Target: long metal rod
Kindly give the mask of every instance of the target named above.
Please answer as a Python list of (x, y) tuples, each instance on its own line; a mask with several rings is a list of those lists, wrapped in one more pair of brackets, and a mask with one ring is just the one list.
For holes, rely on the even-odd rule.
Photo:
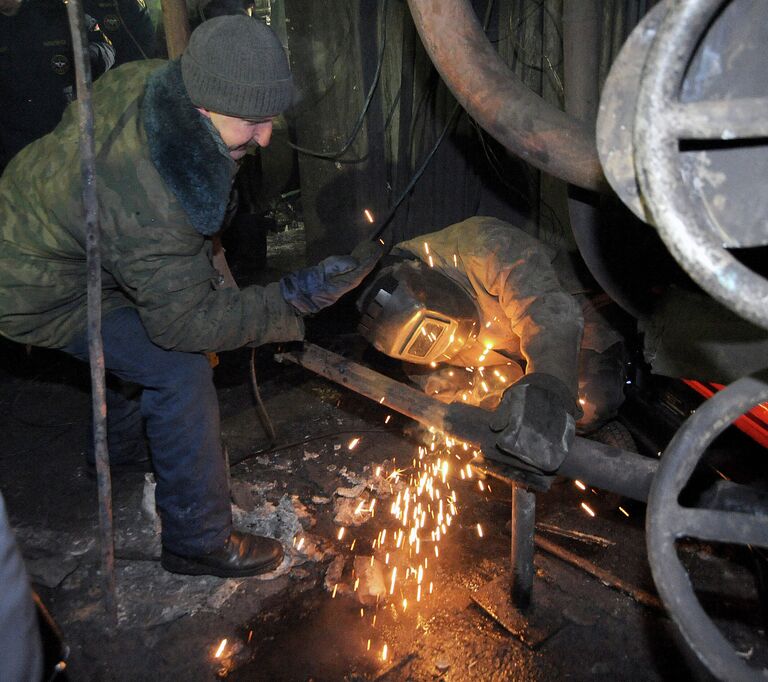
[(590, 574), (604, 584), (623, 592), (639, 603), (664, 612), (665, 609), (660, 599), (651, 593), (636, 587), (590, 561), (581, 557), (542, 537), (535, 536), (535, 545), (546, 552)]
[[(461, 440), (472, 443), (483, 449), (486, 460), (495, 459), (503, 466), (503, 473), (494, 470), (493, 475), (514, 482), (530, 483), (523, 472), (514, 468), (508, 458), (498, 454), (495, 445), (495, 435), (488, 427), (488, 411), (463, 404), (445, 405), (419, 391), (354, 362), (312, 344), (305, 343), (301, 351), (282, 353), (276, 356), (276, 360), (292, 362), (395, 410), (425, 425), (452, 435)], [(583, 438), (577, 437), (557, 474), (582, 481), (586, 484), (623, 495), (635, 500), (646, 501), (658, 464), (656, 460)]]
[(100, 231), (97, 205), (93, 109), (91, 95), (91, 74), (87, 48), (83, 7), (80, 0), (68, 0), (67, 9), (74, 53), (79, 121), (82, 193), (86, 231), (87, 291), (87, 324), (92, 396), (95, 460), (97, 476), (102, 576), (105, 608), (112, 627), (117, 627), (117, 612), (111, 482), (107, 444), (106, 415), (105, 370), (101, 329), (101, 276)]

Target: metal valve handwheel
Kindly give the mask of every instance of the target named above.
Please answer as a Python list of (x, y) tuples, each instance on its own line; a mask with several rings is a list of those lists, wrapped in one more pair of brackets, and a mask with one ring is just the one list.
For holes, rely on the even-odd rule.
[(675, 540), (684, 538), (768, 548), (768, 515), (765, 510), (747, 513), (680, 506), (678, 498), (707, 447), (732, 421), (755, 405), (768, 400), (768, 383), (753, 377), (746, 377), (738, 380), (703, 404), (680, 428), (664, 453), (649, 496), (646, 523), (646, 539), (649, 560), (655, 584), (666, 607), (689, 646), (714, 675), (723, 680), (767, 680), (768, 675), (750, 666), (736, 654), (732, 646), (700, 605), (688, 576), (676, 553)]
[[(680, 141), (705, 142), (714, 147), (742, 140), (760, 146), (768, 139), (768, 96), (728, 97), (712, 100), (684, 101), (680, 93), (694, 54), (709, 26), (740, 0), (680, 0), (669, 9), (657, 32), (644, 67), (639, 90), (634, 128), (636, 175), (645, 206), (669, 250), (692, 278), (716, 299), (748, 320), (768, 329), (768, 281), (744, 265), (725, 249), (738, 244), (709, 220), (701, 220), (701, 208), (695, 206), (690, 190), (685, 192)], [(758, 225), (759, 236), (752, 235), (752, 244), (765, 243), (768, 233), (764, 215)], [(765, 9), (757, 4), (757, 11)]]

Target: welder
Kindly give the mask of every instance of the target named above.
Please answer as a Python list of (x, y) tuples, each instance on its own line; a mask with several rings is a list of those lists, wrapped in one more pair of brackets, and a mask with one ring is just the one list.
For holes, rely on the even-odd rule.
[(357, 300), (361, 316), (359, 331), (379, 350), (404, 362), (407, 374), (428, 394), (444, 402), (460, 401), (493, 410), (490, 427), (498, 433), (497, 446), (540, 470), (554, 471), (563, 460), (576, 432), (592, 433), (614, 417), (623, 400), (625, 349), (623, 338), (583, 292), (565, 255), (510, 224), (494, 218), (478, 216), (394, 246)]

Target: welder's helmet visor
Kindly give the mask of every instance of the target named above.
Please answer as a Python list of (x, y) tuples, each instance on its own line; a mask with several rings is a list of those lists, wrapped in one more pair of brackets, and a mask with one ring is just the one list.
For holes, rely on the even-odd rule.
[(418, 260), (407, 260), (381, 268), (359, 298), (357, 304), (362, 316), (357, 329), (371, 344), (383, 353), (410, 363), (425, 364), (444, 362), (475, 340), (479, 329), (479, 314), (473, 297), (454, 281)]

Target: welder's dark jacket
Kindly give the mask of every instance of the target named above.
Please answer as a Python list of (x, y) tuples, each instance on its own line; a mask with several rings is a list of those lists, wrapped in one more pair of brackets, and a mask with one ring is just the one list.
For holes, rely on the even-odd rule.
[[(51, 131), (58, 123), (67, 104), (75, 98), (75, 70), (71, 39), (66, 7), (61, 0), (25, 0), (14, 17), (0, 14), (0, 171), (17, 152), (32, 141)], [(94, 19), (86, 14), (88, 53), (93, 79), (97, 78), (111, 67), (115, 59), (115, 50), (98, 28)]]
[[(492, 344), (493, 351), (503, 351), (506, 357), (525, 360), (525, 373), (544, 373), (559, 378), (576, 399), (578, 385), (578, 360), (583, 328), (582, 310), (574, 298), (564, 290), (552, 266), (556, 251), (513, 225), (488, 217), (474, 217), (441, 230), (398, 244), (392, 252), (414, 256), (431, 265), (438, 271), (458, 284), (476, 301), (480, 317), (480, 342), (456, 355), (449, 361), (456, 366), (497, 365), (504, 362), (500, 354), (485, 353), (484, 339)], [(504, 370), (508, 379), (518, 378)]]
[[(226, 208), (236, 165), (222, 149), (185, 93), (178, 62), (145, 61), (127, 64), (106, 74), (94, 86), (97, 191), (101, 228), (103, 312), (126, 306), (136, 307), (151, 339), (161, 347), (185, 351), (220, 351), (246, 345), (303, 338), (303, 322), (282, 296), (277, 283), (240, 290), (217, 288), (219, 276), (211, 263), (210, 236), (218, 230)], [(0, 181), (0, 333), (19, 342), (48, 347), (63, 347), (86, 326), (86, 274), (85, 235), (79, 167), (77, 108), (70, 105), (56, 130), (27, 147), (10, 163)]]

